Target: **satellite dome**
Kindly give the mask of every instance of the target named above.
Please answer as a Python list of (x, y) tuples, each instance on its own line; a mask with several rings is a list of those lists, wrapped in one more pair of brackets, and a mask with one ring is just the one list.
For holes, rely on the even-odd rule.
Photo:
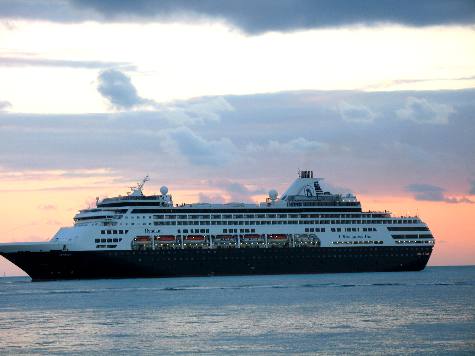
[(162, 186), (160, 189), (160, 193), (163, 195), (166, 195), (168, 192), (168, 188), (166, 186)]
[(278, 193), (275, 189), (271, 189), (268, 194), (269, 194), (269, 198), (272, 200), (276, 200), (278, 195)]

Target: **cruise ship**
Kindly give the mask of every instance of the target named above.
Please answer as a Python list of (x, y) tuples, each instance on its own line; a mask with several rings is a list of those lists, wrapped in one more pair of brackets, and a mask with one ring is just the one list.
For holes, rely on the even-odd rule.
[(426, 224), (417, 216), (393, 216), (389, 211), (363, 211), (360, 203), (353, 194), (341, 195), (322, 190), (319, 178), (314, 177), (313, 171), (299, 171), (297, 178), (281, 196), (276, 190), (270, 190), (266, 201), (258, 204), (238, 203), (217, 204), (201, 203), (175, 205), (166, 185), (160, 188), (160, 194), (144, 196), (143, 189), (148, 177), (133, 187), (127, 195), (96, 200), (96, 207), (81, 210), (75, 215), (73, 227), (61, 227), (49, 242), (0, 244), (0, 254), (22, 269), (35, 281), (69, 279), (125, 278), (265, 274), (286, 274), (393, 271), (418, 271), (425, 268), (434, 246), (434, 238)]

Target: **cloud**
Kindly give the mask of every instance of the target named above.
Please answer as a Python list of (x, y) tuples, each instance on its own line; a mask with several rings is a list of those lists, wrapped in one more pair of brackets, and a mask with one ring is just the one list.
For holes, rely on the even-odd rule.
[(252, 197), (256, 195), (264, 194), (267, 192), (262, 188), (249, 188), (241, 183), (230, 181), (220, 181), (217, 185), (222, 188), (228, 193), (230, 194), (231, 200), (236, 201), (247, 201)]
[(0, 66), (17, 67), (35, 66), (50, 67), (84, 68), (89, 69), (102, 69), (118, 67), (124, 70), (134, 70), (137, 68), (129, 63), (125, 62), (109, 62), (90, 60), (92, 61), (78, 60), (52, 59), (45, 58), (23, 57), (0, 57)]
[(178, 101), (162, 105), (159, 107), (159, 111), (162, 117), (171, 123), (178, 125), (193, 124), (203, 124), (207, 122), (218, 122), (222, 113), (232, 111), (234, 110), (233, 106), (223, 97), (201, 97), (183, 101)]
[[(265, 194), (266, 190), (262, 188), (249, 186), (243, 184), (235, 181), (225, 179), (217, 180), (212, 179), (207, 181), (206, 184), (208, 186), (218, 188), (223, 191), (228, 198), (226, 199), (223, 195), (219, 195), (216, 197), (222, 197), (221, 201), (244, 202), (253, 202), (253, 197), (257, 195)], [(210, 198), (209, 201), (212, 201)], [(216, 198), (214, 201), (217, 201)]]
[(420, 83), (429, 82), (458, 81), (462, 81), (475, 80), (475, 75), (459, 77), (454, 77), (450, 78), (448, 77), (442, 78), (444, 77), (436, 78), (423, 78), (399, 79), (384, 81), (363, 87), (361, 90), (380, 90), (390, 88), (396, 86), (408, 84)]
[(286, 142), (270, 141), (267, 147), (271, 151), (277, 152), (292, 153), (307, 152), (305, 151), (315, 152), (324, 149), (326, 145), (316, 141), (312, 140), (308, 140), (302, 137), (300, 137)]
[(121, 71), (114, 69), (108, 69), (100, 73), (98, 77), (98, 84), (97, 89), (101, 95), (109, 101), (114, 108), (119, 109), (131, 109), (146, 108), (157, 114), (156, 117), (166, 120), (174, 125), (197, 124), (202, 124), (208, 121), (216, 122), (220, 120), (220, 113), (234, 110), (232, 106), (224, 97), (207, 97), (195, 98), (188, 100), (177, 101), (160, 105), (156, 101), (141, 97), (129, 77)]
[(440, 201), (445, 201), (444, 193), (444, 189), (440, 187), (428, 184), (411, 184), (406, 186), (406, 190), (410, 192), (415, 193), (415, 200)]
[(199, 193), (198, 197), (200, 202), (216, 203), (235, 202), (241, 202), (254, 203), (253, 196), (259, 195), (266, 194), (266, 190), (262, 188), (257, 188), (249, 187), (245, 185), (235, 181), (225, 180), (207, 180), (207, 186), (221, 189), (225, 194), (218, 194), (214, 193), (210, 194), (203, 193)]
[(471, 183), (471, 187), (469, 191), (470, 196), (471, 195), (475, 195), (475, 181), (472, 181)]
[(203, 203), (219, 203), (221, 204), (226, 202), (226, 198), (219, 194), (211, 194), (199, 193), (198, 196), (198, 202)]
[(472, 0), (421, 0), (417, 1), (403, 0), (397, 2), (397, 6), (391, 6), (392, 2), (369, 0), (363, 2), (340, 0), (258, 0), (230, 1), (208, 0), (189, 1), (183, 0), (138, 0), (134, 2), (106, 0), (75, 0), (67, 1), (53, 0), (31, 1), (6, 0), (0, 3), (0, 13), (4, 19), (25, 18), (64, 22), (92, 21), (165, 22), (193, 22), (209, 20), (223, 21), (246, 32), (254, 34), (271, 31), (290, 31), (302, 29), (322, 28), (364, 24), (369, 25), (384, 23), (394, 23), (412, 26), (451, 25), (472, 25), (475, 21), (475, 6)]
[(235, 110), (227, 100), (222, 97), (207, 97), (205, 98), (197, 98), (189, 100), (183, 105), (176, 107), (181, 109), (190, 116), (191, 120), (195, 121), (199, 120), (204, 121), (219, 121), (220, 117), (218, 113)]
[(302, 137), (300, 137), (284, 142), (275, 140), (271, 140), (264, 144), (260, 143), (256, 144), (252, 143), (247, 146), (247, 151), (252, 153), (253, 152), (265, 151), (269, 152), (278, 153), (294, 153), (313, 152), (317, 152), (326, 149), (327, 145), (323, 143), (316, 141), (307, 139)]
[(406, 186), (406, 190), (409, 192), (414, 193), (414, 199), (422, 201), (438, 201), (450, 203), (475, 203), (469, 199), (465, 197), (460, 198), (448, 197), (445, 194), (445, 189), (440, 187), (428, 184), (420, 183), (412, 184)]
[(0, 112), (3, 111), (4, 111), (8, 108), (11, 107), (11, 103), (7, 101), (0, 100)]
[(23, 19), (30, 20), (43, 20), (64, 23), (68, 23), (100, 20), (101, 16), (95, 11), (82, 7), (74, 5), (73, 1), (65, 0), (41, 0), (37, 1), (33, 0), (2, 0), (0, 3), (0, 18), (8, 20), (19, 20)]
[(435, 103), (424, 98), (408, 97), (406, 100), (404, 108), (397, 111), (397, 115), (400, 119), (409, 120), (422, 124), (447, 124), (449, 121), (449, 116), (455, 112), (454, 108), (450, 105)]
[[(219, 121), (212, 119), (198, 121), (201, 115), (190, 115), (181, 122), (169, 118), (162, 104), (158, 109), (121, 111), (102, 114), (81, 114), (71, 115), (0, 113), (0, 166), (4, 171), (17, 172), (41, 170), (80, 170), (109, 169), (114, 175), (135, 179), (136, 175), (157, 172), (176, 181), (180, 179), (202, 181), (217, 177), (224, 177), (249, 184), (247, 188), (258, 187), (274, 188), (283, 193), (289, 180), (294, 177), (298, 169), (314, 169), (315, 173), (328, 179), (331, 184), (346, 187), (359, 194), (385, 194), (389, 191), (399, 194), (404, 186), (417, 181), (429, 182), (435, 177), (448, 192), (457, 192), (475, 177), (475, 167), (469, 163), (475, 155), (473, 113), (475, 109), (475, 89), (411, 92), (305, 91), (221, 97), (234, 109), (218, 111)], [(407, 97), (423, 96), (427, 101), (452, 106), (455, 111), (450, 118), (450, 125), (421, 125), (411, 120), (400, 120), (395, 112), (405, 105)], [(358, 125), (342, 120), (339, 111), (334, 109), (343, 101), (367, 107), (379, 114), (370, 125)], [(214, 98), (198, 98), (170, 104), (170, 108), (179, 107), (184, 111), (201, 101), (205, 102)], [(222, 187), (225, 197), (230, 195)], [(215, 108), (222, 106), (217, 104), (209, 106)], [(208, 192), (197, 187), (196, 191)]]
[(374, 121), (376, 115), (368, 108), (362, 105), (354, 105), (343, 101), (343, 102), (339, 103), (338, 108), (342, 119), (348, 122), (359, 123), (370, 123)]
[(181, 127), (169, 130), (165, 133), (171, 140), (171, 142), (177, 149), (180, 154), (187, 158), (190, 163), (198, 165), (213, 166), (220, 166), (225, 165), (232, 160), (234, 154), (237, 150), (233, 143), (227, 138), (223, 137), (216, 140), (207, 140), (193, 132), (192, 130), (186, 127)]
[(128, 76), (121, 72), (115, 69), (108, 69), (100, 73), (98, 79), (98, 84), (97, 89), (102, 96), (109, 100), (112, 106), (118, 109), (131, 109), (139, 106), (155, 104), (152, 100), (146, 99), (139, 96), (135, 87)]

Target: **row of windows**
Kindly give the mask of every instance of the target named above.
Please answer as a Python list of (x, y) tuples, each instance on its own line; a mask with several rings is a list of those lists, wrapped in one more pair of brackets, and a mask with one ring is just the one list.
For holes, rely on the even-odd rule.
[(386, 228), (390, 231), (429, 231), (428, 227), (388, 227)]
[[(239, 232), (242, 233), (255, 233), (255, 229), (239, 229)], [(223, 233), (237, 233), (238, 231), (238, 229), (223, 229)]]
[(101, 230), (101, 234), (127, 234), (128, 232), (128, 230)]
[[(323, 219), (359, 219), (357, 220), (371, 218), (371, 214), (254, 214), (236, 214), (232, 215), (153, 215), (153, 218), (157, 220), (207, 220), (214, 219), (212, 220), (245, 219), (316, 219), (314, 218)], [(421, 222), (416, 219), (397, 219), (387, 218), (389, 219), (379, 220), (379, 223), (388, 224), (416, 224)], [(353, 221), (348, 223), (359, 223)], [(146, 216), (142, 216), (143, 219), (147, 218)], [(138, 215), (137, 219), (141, 219)], [(151, 218), (151, 215), (147, 217)]]
[[(343, 224), (341, 225), (350, 224), (381, 224), (386, 222), (379, 220), (289, 220), (255, 221), (240, 221), (236, 220), (220, 221), (214, 221), (205, 220), (201, 221), (154, 221), (154, 226), (161, 226), (168, 225), (177, 226), (202, 225), (288, 225), (286, 224), (293, 225), (301, 224), (306, 225), (314, 225), (323, 224), (327, 225), (332, 224)], [(410, 230), (415, 229), (408, 227), (402, 227), (398, 230)], [(366, 231), (372, 231), (371, 229)]]
[[(293, 218), (358, 218), (371, 218), (371, 214), (230, 214), (228, 215), (224, 214), (222, 215), (153, 215), (153, 218), (159, 220), (165, 219), (172, 220), (178, 219), (184, 220), (188, 219), (195, 220), (202, 220), (213, 219), (217, 220), (224, 219), (251, 219), (278, 218), (282, 219)], [(136, 217), (140, 220), (140, 215)], [(146, 219), (146, 216), (141, 217)]]
[(393, 235), (391, 236), (395, 239), (409, 239), (426, 238), (432, 238), (434, 237), (430, 234), (401, 234), (399, 235)]
[(295, 207), (306, 206), (360, 206), (360, 202), (347, 202), (331, 201), (329, 202), (293, 202), (289, 203), (289, 206)]
[[(331, 231), (334, 232), (360, 232), (360, 228), (331, 228)], [(377, 230), (376, 228), (370, 227), (361, 228), (361, 231), (366, 232), (372, 232), (370, 231), (376, 232)]]
[(118, 246), (116, 245), (96, 245), (96, 248), (115, 248)]
[[(219, 212), (231, 214), (232, 213), (240, 214), (251, 213), (259, 214), (263, 213), (263, 209), (223, 209), (212, 208), (210, 209), (140, 209), (133, 209), (131, 213), (134, 214), (215, 214)], [(337, 207), (333, 208), (294, 209), (285, 209), (275, 208), (267, 210), (277, 214), (278, 213), (348, 213), (352, 212), (361, 214), (361, 208), (340, 208)], [(371, 216), (387, 216), (387, 214), (376, 214), (372, 213)]]
[[(382, 247), (386, 251), (390, 252), (407, 251), (427, 251), (429, 247), (420, 246), (414, 247), (410, 246), (360, 246), (366, 251), (379, 251)], [(214, 249), (201, 249), (200, 251), (192, 252), (194, 253), (206, 255), (215, 254), (219, 253)], [(353, 247), (346, 248), (340, 247), (337, 251), (345, 251), (353, 253), (358, 253), (362, 251)], [(149, 254), (157, 254), (158, 251), (160, 255), (161, 254), (175, 254), (176, 252), (164, 250), (157, 250), (156, 252), (152, 252), (152, 250), (149, 250)], [(325, 249), (318, 252), (319, 255), (327, 253), (331, 253), (331, 249)], [(273, 254), (275, 252), (271, 249), (267, 249), (262, 251), (262, 253)], [(240, 254), (244, 254), (248, 252), (242, 251), (236, 248), (235, 253)], [(122, 255), (127, 255), (131, 254), (134, 255), (137, 253), (133, 252), (123, 252)]]
[(122, 238), (100, 238), (102, 239), (96, 238), (95, 241), (95, 243), (99, 243), (112, 242), (118, 242), (122, 241)]
[[(314, 207), (312, 208), (297, 208), (293, 209), (283, 208), (273, 208), (272, 210), (285, 212), (290, 210), (303, 211), (330, 211), (341, 210), (356, 211), (361, 209), (359, 208), (351, 208), (343, 209), (346, 207), (360, 207), (360, 202), (332, 201), (307, 201), (305, 202), (293, 202), (288, 205), (295, 207)], [(156, 200), (152, 201), (130, 201), (130, 195), (126, 200), (118, 202), (101, 202), (96, 207), (103, 208), (130, 207), (131, 206), (147, 206), (154, 207), (169, 206), (168, 203)], [(223, 209), (209, 208), (201, 208), (197, 207), (191, 208), (191, 204), (186, 206), (182, 203), (181, 213), (212, 213), (218, 210), (225, 210), (229, 212), (261, 212), (262, 208), (235, 208), (223, 207)], [(134, 213), (174, 213), (176, 209), (174, 208), (162, 209), (142, 209), (138, 208), (133, 210)], [(319, 206), (326, 207), (328, 206), (333, 208), (313, 208)], [(146, 200), (146, 197), (140, 197), (140, 200)]]
[[(342, 246), (325, 249), (311, 250), (314, 258), (331, 257), (333, 252), (346, 253), (352, 257), (368, 256), (367, 253), (376, 256), (387, 256), (401, 253), (414, 253), (416, 250), (418, 255), (429, 255), (432, 246), (419, 245), (391, 246), (381, 246), (368, 245), (364, 246)], [(199, 248), (192, 251), (174, 248), (146, 249), (127, 251), (110, 251), (111, 255), (119, 256), (140, 255), (144, 254), (152, 256), (158, 256), (158, 259), (163, 256), (171, 256), (170, 257), (187, 253), (193, 254), (198, 259), (206, 260), (210, 258), (217, 258), (221, 251), (215, 245), (215, 248)], [(274, 248), (262, 248), (260, 251), (261, 254), (270, 255), (274, 258), (282, 258), (281, 250)], [(285, 258), (300, 258), (299, 250), (295, 249), (291, 247), (285, 251)], [(248, 255), (247, 249), (233, 248), (232, 251), (233, 255)]]
[(332, 241), (332, 244), (383, 244), (383, 241), (364, 240), (362, 241), (351, 241), (345, 240), (347, 241)]
[(305, 228), (305, 232), (325, 232), (325, 228)]
[[(232, 238), (236, 239), (239, 237), (246, 237), (243, 235), (239, 235), (236, 229), (229, 229), (222, 232), (227, 234), (224, 236), (227, 238)], [(195, 233), (204, 234), (205, 238), (209, 239), (210, 238), (217, 240), (223, 239), (223, 236), (223, 235), (211, 235), (207, 234), (202, 230), (190, 230), (190, 233)], [(294, 234), (294, 241), (307, 240), (314, 240), (313, 235), (300, 234)], [(180, 235), (174, 235), (175, 239), (171, 242), (179, 242), (182, 238), (185, 239), (187, 238), (187, 235), (183, 235), (179, 234)], [(254, 237), (257, 239), (264, 239), (266, 234), (258, 234)], [(255, 233), (255, 231), (246, 229), (246, 231), (239, 231), (242, 233)], [(151, 238), (150, 240), (137, 242), (143, 244), (151, 244)], [(106, 241), (101, 241), (105, 239), (96, 239), (96, 243), (101, 242), (106, 242)], [(119, 241), (114, 241), (117, 239), (113, 239), (112, 243), (113, 242), (119, 242), (123, 239), (119, 239)], [(165, 243), (162, 241), (158, 241), (158, 239), (156, 243)], [(169, 244), (169, 241), (165, 242)], [(272, 235), (271, 233), (267, 235)], [(292, 236), (291, 234), (287, 236)], [(112, 241), (107, 241), (108, 243)]]
[(417, 243), (418, 244), (425, 243), (429, 244), (433, 244), (436, 242), (433, 240), (396, 240), (395, 243), (398, 244), (413, 244)]
[(96, 216), (80, 217), (74, 218), (74, 221), (91, 220), (105, 219), (109, 219), (113, 217), (112, 216), (108, 216), (104, 215), (105, 216)]
[[(393, 253), (389, 253), (367, 254), (369, 253), (359, 254), (350, 253), (348, 254), (323, 254), (318, 256), (312, 255), (300, 255), (288, 256), (290, 255), (282, 256), (266, 256), (262, 255), (252, 256), (215, 256), (212, 260), (239, 260), (243, 261), (248, 260), (284, 260), (282, 259), (291, 260), (305, 258), (311, 259), (328, 258), (356, 258), (379, 257), (407, 257), (414, 256), (413, 252), (412, 254)], [(162, 260), (173, 261), (208, 261), (208, 257), (165, 257), (161, 259), (157, 259), (158, 261)], [(427, 252), (425, 253), (418, 253), (417, 256), (427, 256), (431, 254)], [(335, 250), (339, 250), (342, 248), (335, 248)], [(339, 251), (337, 252), (341, 253), (344, 251)]]
[[(209, 233), (209, 229), (183, 229), (183, 233)], [(178, 233), (182, 232), (180, 231), (182, 230), (178, 229)]]

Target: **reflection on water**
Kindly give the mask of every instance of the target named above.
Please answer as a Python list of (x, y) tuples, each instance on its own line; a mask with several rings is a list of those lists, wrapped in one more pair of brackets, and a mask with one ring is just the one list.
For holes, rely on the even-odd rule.
[(397, 353), (427, 353), (446, 354), (475, 352), (475, 267), (443, 268), (432, 267), (422, 272), (280, 276), (259, 276), (123, 280), (72, 281), (31, 283), (25, 278), (0, 278), (0, 353), (107, 353), (220, 354), (224, 353), (245, 354), (255, 353), (266, 354), (311, 354), (318, 352), (329, 354), (356, 353), (366, 354)]

